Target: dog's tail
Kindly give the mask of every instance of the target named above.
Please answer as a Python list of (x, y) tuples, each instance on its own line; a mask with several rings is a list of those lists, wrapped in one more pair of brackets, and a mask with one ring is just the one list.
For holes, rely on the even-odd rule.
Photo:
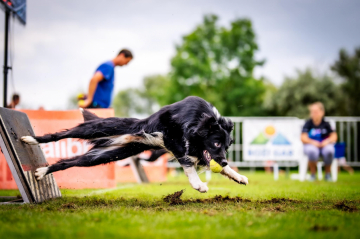
[(80, 110), (83, 116), (85, 122), (88, 121), (97, 119), (101, 119), (101, 118), (87, 110), (82, 108), (80, 108)]

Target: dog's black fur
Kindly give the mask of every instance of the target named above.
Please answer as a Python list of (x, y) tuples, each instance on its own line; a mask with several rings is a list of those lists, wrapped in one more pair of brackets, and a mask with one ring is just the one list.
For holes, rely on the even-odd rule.
[[(174, 155), (182, 166), (209, 165), (210, 159), (214, 159), (223, 167), (227, 165), (226, 156), (226, 151), (232, 142), (230, 135), (233, 128), (233, 124), (230, 120), (220, 116), (215, 107), (201, 98), (192, 96), (178, 102), (164, 107), (146, 119), (126, 118), (100, 118), (88, 111), (84, 110), (83, 114), (85, 122), (71, 129), (56, 133), (39, 136), (34, 137), (38, 143), (45, 143), (53, 141), (57, 141), (66, 138), (78, 138), (88, 140), (94, 145), (88, 153), (68, 159), (63, 159), (49, 167), (46, 174), (76, 166), (81, 167), (87, 167), (111, 162), (129, 157), (150, 149), (158, 150), (165, 149)], [(209, 153), (211, 156), (209, 160)]]

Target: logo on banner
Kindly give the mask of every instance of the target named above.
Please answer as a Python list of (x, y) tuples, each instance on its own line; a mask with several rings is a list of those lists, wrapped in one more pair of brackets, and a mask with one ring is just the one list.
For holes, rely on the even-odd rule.
[(67, 138), (69, 139), (65, 139), (55, 142), (50, 142), (42, 145), (42, 149), (46, 159), (53, 158), (59, 159), (60, 158), (69, 158), (80, 155), (84, 154), (89, 150), (90, 146), (91, 145), (88, 145), (86, 141), (80, 141), (75, 139)]
[(269, 125), (262, 131), (252, 140), (250, 144), (253, 145), (265, 145), (269, 143), (269, 144), (276, 145), (291, 145), (290, 141), (282, 134), (280, 132), (276, 132), (276, 128), (271, 125)]
[(299, 128), (299, 121), (295, 120), (282, 120), (260, 119), (256, 120), (253, 119), (249, 120), (244, 120), (243, 125), (243, 160), (298, 160), (302, 155), (302, 147), (300, 137), (301, 130)]

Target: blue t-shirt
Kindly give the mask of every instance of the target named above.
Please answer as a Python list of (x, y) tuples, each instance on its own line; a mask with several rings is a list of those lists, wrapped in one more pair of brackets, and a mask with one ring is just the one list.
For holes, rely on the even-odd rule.
[(322, 119), (322, 122), (318, 125), (316, 126), (310, 118), (309, 120), (307, 120), (302, 130), (303, 133), (308, 133), (309, 138), (317, 141), (321, 142), (325, 139), (328, 138), (331, 133), (335, 131), (334, 130), (329, 123)]
[(100, 65), (96, 70), (96, 72), (101, 72), (104, 77), (104, 79), (98, 83), (93, 99), (93, 105), (96, 107), (100, 106), (102, 108), (107, 108), (111, 105), (111, 101), (114, 87), (114, 69), (115, 65), (111, 60)]

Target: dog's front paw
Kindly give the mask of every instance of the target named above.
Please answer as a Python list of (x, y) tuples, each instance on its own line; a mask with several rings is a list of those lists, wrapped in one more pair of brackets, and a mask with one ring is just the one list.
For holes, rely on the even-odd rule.
[(234, 181), (238, 182), (236, 183), (247, 185), (248, 183), (248, 178), (245, 176), (238, 174), (234, 177)]
[(196, 185), (193, 185), (193, 188), (198, 191), (202, 193), (205, 193), (209, 190), (207, 186), (207, 183), (204, 183), (202, 182)]

